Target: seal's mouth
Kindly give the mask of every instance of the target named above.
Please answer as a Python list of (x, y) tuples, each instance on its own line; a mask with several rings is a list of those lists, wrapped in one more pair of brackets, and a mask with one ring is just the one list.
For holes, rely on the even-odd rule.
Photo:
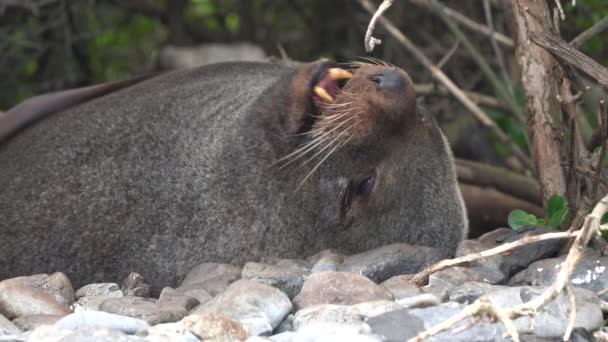
[(331, 106), (335, 101), (335, 99), (341, 90), (353, 76), (350, 71), (336, 67), (334, 63), (323, 63), (313, 72), (309, 86), (308, 92), (309, 96), (308, 111), (311, 115), (307, 115), (302, 126), (298, 132), (300, 134), (308, 132), (312, 128), (316, 121), (322, 114), (322, 110)]
[(339, 90), (343, 88), (346, 84), (353, 76), (351, 72), (337, 67), (333, 67), (325, 70), (318, 78), (312, 89), (312, 94), (313, 100), (317, 106), (334, 103), (336, 95), (338, 94)]

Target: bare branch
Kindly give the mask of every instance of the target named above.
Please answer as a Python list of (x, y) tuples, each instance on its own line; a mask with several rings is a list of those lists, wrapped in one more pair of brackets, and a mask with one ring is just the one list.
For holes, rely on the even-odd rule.
[(545, 49), (556, 57), (572, 65), (594, 79), (605, 88), (608, 89), (608, 70), (597, 62), (574, 48), (564, 41), (545, 32), (546, 33), (532, 35), (530, 37), (532, 41)]
[(596, 36), (608, 28), (608, 16), (607, 15), (588, 29), (584, 31), (572, 40), (568, 43), (573, 47), (578, 49), (586, 42), (590, 39)]
[(367, 52), (372, 52), (375, 46), (381, 44), (381, 40), (373, 37), (372, 34), (375, 27), (376, 22), (381, 15), (393, 4), (393, 0), (384, 0), (372, 17), (369, 23), (365, 36), (364, 44)]
[(431, 274), (449, 267), (458, 265), (480, 259), (499, 254), (515, 249), (520, 248), (526, 245), (537, 242), (555, 239), (567, 239), (579, 236), (579, 232), (556, 232), (537, 235), (528, 235), (516, 241), (506, 243), (490, 249), (481, 252), (468, 254), (457, 258), (444, 260), (427, 267), (410, 279), (410, 283), (420, 285), (426, 281), (427, 277)]

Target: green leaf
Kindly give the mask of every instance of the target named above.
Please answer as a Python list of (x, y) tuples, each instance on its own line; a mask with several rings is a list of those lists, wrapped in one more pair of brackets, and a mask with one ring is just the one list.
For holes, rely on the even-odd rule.
[(566, 202), (563, 196), (557, 194), (553, 194), (550, 198), (547, 205), (547, 216), (551, 222), (551, 219), (557, 212), (561, 212), (564, 208), (568, 208), (566, 206)]
[(560, 209), (553, 213), (553, 215), (549, 217), (549, 226), (553, 227), (554, 228), (559, 228), (569, 210), (567, 207), (565, 207)]
[(523, 210), (519, 209), (515, 209), (509, 214), (508, 219), (508, 223), (511, 228), (516, 230), (528, 225), (538, 224), (539, 219), (534, 215), (528, 213)]

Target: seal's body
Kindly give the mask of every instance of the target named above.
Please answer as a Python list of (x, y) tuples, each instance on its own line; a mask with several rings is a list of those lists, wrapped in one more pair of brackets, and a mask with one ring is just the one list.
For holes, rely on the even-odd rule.
[(304, 257), (327, 247), (353, 253), (390, 243), (401, 242), (439, 247), (451, 255), (466, 231), (466, 219), (449, 149), (435, 122), (417, 112), (410, 78), (400, 69), (366, 65), (355, 71), (351, 80), (342, 70), (322, 62), (296, 68), (260, 63), (236, 63), (215, 65), (166, 74), (49, 117), (29, 127), (0, 146), (0, 279), (39, 272), (65, 271), (77, 283), (97, 281), (119, 281), (131, 271), (139, 272), (156, 288), (173, 285), (198, 262), (242, 262), (255, 260)]

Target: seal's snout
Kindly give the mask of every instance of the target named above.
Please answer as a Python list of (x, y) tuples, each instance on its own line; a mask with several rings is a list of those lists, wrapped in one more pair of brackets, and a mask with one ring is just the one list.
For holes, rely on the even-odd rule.
[(374, 74), (369, 76), (369, 79), (373, 82), (377, 84), (377, 86), (380, 90), (387, 91), (398, 92), (403, 91), (406, 85), (406, 80), (399, 71), (394, 69), (390, 69), (379, 73)]

